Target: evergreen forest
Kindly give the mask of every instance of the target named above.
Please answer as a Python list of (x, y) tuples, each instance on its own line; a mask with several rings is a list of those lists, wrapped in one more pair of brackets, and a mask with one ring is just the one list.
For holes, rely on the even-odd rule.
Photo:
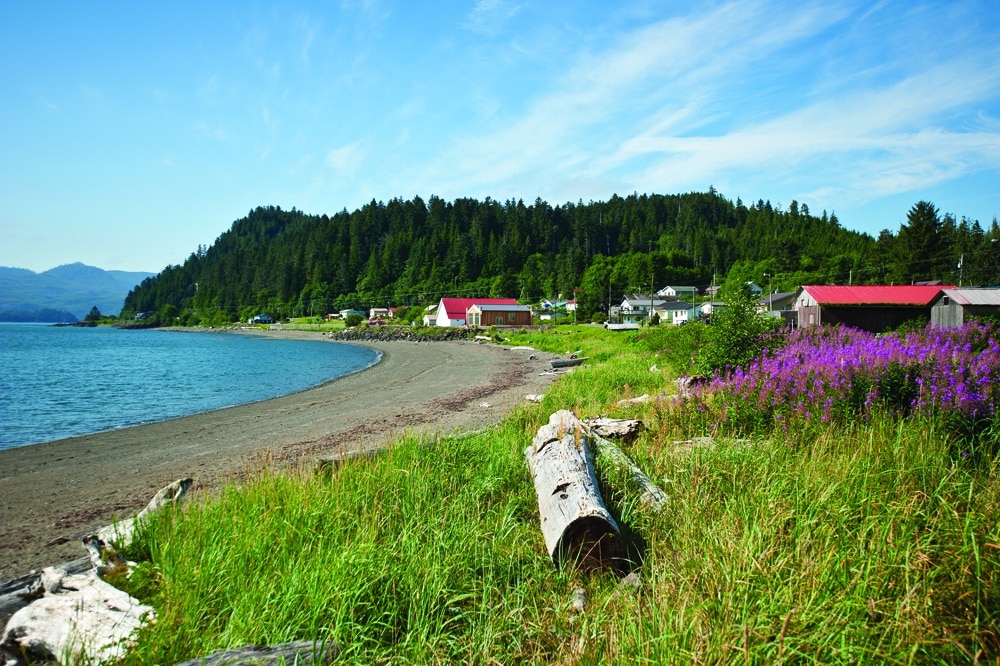
[(730, 201), (712, 188), (707, 192), (672, 195), (638, 194), (598, 202), (552, 205), (538, 198), (528, 206), (521, 200), (414, 198), (369, 203), (356, 211), (317, 215), (271, 206), (254, 208), (208, 247), (201, 246), (180, 265), (169, 266), (133, 289), (124, 301), (123, 319), (145, 312), (150, 322), (223, 325), (262, 312), (277, 317), (318, 316), (348, 308), (426, 306), (445, 296), (513, 297), (526, 304), (545, 298), (577, 298), (578, 315), (586, 319), (603, 313), (626, 293), (644, 293), (670, 285), (697, 286), (754, 281), (766, 289), (789, 292), (803, 284), (905, 284), (932, 279), (963, 286), (1000, 284), (1000, 228), (995, 217), (987, 230), (977, 221), (942, 213), (931, 203), (923, 200), (911, 207), (898, 230), (884, 229), (877, 238), (842, 227), (835, 214), (813, 214), (806, 204)]

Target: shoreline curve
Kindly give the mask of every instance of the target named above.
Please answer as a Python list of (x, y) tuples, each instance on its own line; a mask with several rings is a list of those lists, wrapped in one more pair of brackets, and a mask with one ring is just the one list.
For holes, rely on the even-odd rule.
[[(0, 581), (85, 555), (79, 538), (96, 527), (139, 510), (157, 490), (180, 477), (194, 477), (196, 493), (212, 490), (259, 467), (263, 459), (287, 462), (338, 452), (378, 448), (405, 434), (442, 434), (478, 429), (499, 421), (530, 393), (545, 393), (553, 378), (539, 374), (549, 366), (547, 360), (497, 346), (451, 341), (447, 342), (348, 342), (381, 351), (380, 361), (364, 369), (305, 390), (270, 399), (94, 434), (0, 450)], [(318, 332), (273, 330), (241, 333), (326, 341)]]

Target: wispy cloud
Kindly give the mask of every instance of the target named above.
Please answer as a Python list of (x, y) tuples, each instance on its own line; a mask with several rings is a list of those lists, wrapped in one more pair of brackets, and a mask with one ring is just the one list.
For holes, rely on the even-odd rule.
[(466, 18), (464, 25), (468, 30), (477, 33), (493, 35), (500, 33), (504, 28), (508, 21), (517, 15), (523, 7), (523, 3), (510, 0), (477, 0), (476, 4)]

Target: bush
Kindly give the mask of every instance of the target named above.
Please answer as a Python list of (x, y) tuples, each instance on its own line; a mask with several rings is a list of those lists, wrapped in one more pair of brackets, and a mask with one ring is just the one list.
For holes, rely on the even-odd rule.
[(345, 323), (346, 327), (353, 327), (357, 326), (361, 324), (363, 320), (363, 316), (356, 314), (349, 314), (345, 319)]

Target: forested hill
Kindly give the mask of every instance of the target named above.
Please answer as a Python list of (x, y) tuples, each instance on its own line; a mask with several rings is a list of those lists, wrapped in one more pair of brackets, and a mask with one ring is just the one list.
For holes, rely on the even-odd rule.
[[(443, 296), (507, 296), (530, 302), (546, 297), (577, 295), (583, 315), (601, 311), (624, 293), (672, 284), (703, 286), (724, 278), (764, 280), (765, 273), (771, 276), (776, 290), (808, 283), (881, 281), (889, 274), (908, 282), (907, 267), (893, 266), (892, 235), (880, 240), (842, 228), (834, 215), (815, 215), (794, 200), (785, 210), (762, 200), (750, 205), (728, 200), (713, 190), (704, 194), (615, 196), (608, 201), (552, 206), (540, 199), (534, 202), (461, 199), (450, 202), (437, 198), (374, 202), (350, 213), (345, 210), (330, 217), (271, 207), (257, 207), (222, 234), (210, 248), (199, 247), (182, 265), (170, 267), (139, 285), (126, 298), (122, 316), (154, 312), (165, 322), (179, 316), (186, 322), (231, 321), (260, 311), (282, 316), (321, 314), (349, 307), (428, 305)], [(921, 266), (921, 279), (934, 277), (935, 266)]]

